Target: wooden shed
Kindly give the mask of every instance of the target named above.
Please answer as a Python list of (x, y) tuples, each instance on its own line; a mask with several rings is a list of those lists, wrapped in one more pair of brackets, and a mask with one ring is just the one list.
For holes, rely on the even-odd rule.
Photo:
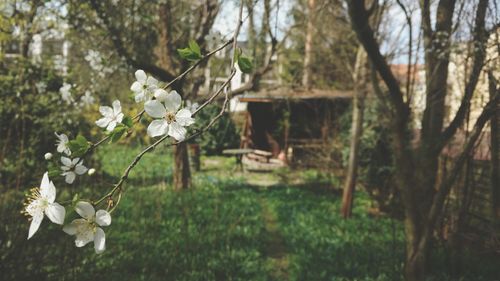
[(243, 95), (239, 100), (247, 103), (247, 108), (244, 127), (242, 134), (241, 148), (250, 148), (271, 152), (273, 158), (282, 161), (286, 164), (315, 167), (323, 165), (326, 160), (330, 164), (335, 157), (332, 153), (335, 149), (335, 140), (338, 136), (341, 116), (348, 108), (352, 98), (352, 91), (347, 91), (310, 89), (312, 90), (282, 88)]

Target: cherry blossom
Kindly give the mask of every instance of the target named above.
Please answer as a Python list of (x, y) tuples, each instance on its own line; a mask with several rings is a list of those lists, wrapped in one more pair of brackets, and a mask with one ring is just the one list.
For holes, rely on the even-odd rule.
[(218, 45), (222, 43), (223, 43), (223, 37), (220, 31), (215, 31), (213, 30), (209, 32), (204, 38), (207, 43), (207, 46), (210, 48), (214, 48)]
[(184, 108), (179, 110), (182, 102), (180, 95), (175, 90), (168, 93), (165, 90), (159, 89), (155, 91), (155, 100), (150, 100), (145, 103), (145, 110), (147, 114), (156, 119), (152, 121), (147, 130), (148, 135), (154, 137), (167, 134), (179, 141), (183, 140), (187, 131), (184, 127), (194, 124), (194, 119), (190, 116), (192, 115), (190, 110)]
[(65, 179), (66, 183), (71, 184), (73, 183), (75, 179), (77, 174), (82, 175), (87, 172), (88, 169), (82, 164), (84, 160), (80, 161), (80, 158), (76, 158), (72, 160), (69, 158), (65, 157), (61, 157), (61, 163), (64, 165), (60, 167), (62, 171), (63, 169), (63, 173), (61, 175), (65, 176)]
[(75, 207), (75, 211), (83, 218), (73, 220), (71, 223), (63, 227), (63, 231), (70, 235), (76, 235), (75, 243), (76, 247), (82, 247), (92, 241), (94, 242), (94, 246), (96, 254), (102, 253), (105, 249), (105, 234), (101, 226), (109, 226), (111, 223), (111, 215), (105, 210), (98, 210), (96, 213), (93, 206), (89, 202), (79, 201)]
[(132, 84), (130, 89), (135, 93), (135, 102), (141, 102), (151, 100), (153, 96), (153, 92), (158, 88), (158, 82), (155, 78), (151, 76), (147, 76), (143, 70), (137, 70), (135, 73), (136, 81)]
[(49, 181), (48, 172), (44, 173), (44, 174), (39, 188), (33, 188), (27, 199), (27, 203), (23, 213), (31, 217), (31, 222), (28, 235), (29, 240), (39, 228), (44, 216), (44, 214), (54, 223), (62, 225), (64, 223), (65, 213), (65, 208), (59, 204), (55, 202), (56, 193), (56, 189), (52, 181)]
[(99, 110), (104, 117), (100, 119), (95, 122), (99, 127), (106, 128), (107, 131), (113, 131), (117, 124), (121, 122), (122, 122), (124, 115), (121, 111), (121, 105), (119, 100), (115, 100), (112, 104), (112, 107), (106, 106), (100, 106)]
[(71, 155), (71, 151), (67, 145), (69, 141), (69, 140), (66, 134), (60, 134), (60, 135), (55, 132), (55, 136), (56, 135), (58, 139), (56, 143), (57, 149), (57, 150), (59, 153), (63, 153), (64, 152), (67, 156)]
[(59, 89), (61, 96), (62, 100), (66, 102), (68, 104), (70, 104), (74, 102), (74, 100), (70, 91), (72, 87), (72, 85), (67, 83), (64, 83), (60, 90)]
[(81, 101), (82, 105), (87, 106), (94, 104), (95, 100), (95, 99), (92, 95), (90, 91), (87, 90), (83, 96), (81, 97)]

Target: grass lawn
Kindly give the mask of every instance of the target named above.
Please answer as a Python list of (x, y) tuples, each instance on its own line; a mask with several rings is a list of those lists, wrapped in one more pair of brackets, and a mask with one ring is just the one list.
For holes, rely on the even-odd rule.
[[(268, 174), (234, 172), (234, 159), (221, 157), (203, 157), (202, 171), (194, 174), (194, 189), (183, 192), (170, 191), (171, 169), (169, 151), (160, 148), (143, 160), (131, 174), (131, 181), (125, 186), (126, 192), (118, 208), (113, 214), (112, 224), (104, 229), (107, 236), (107, 250), (101, 255), (96, 255), (91, 244), (79, 250), (74, 246), (73, 239), (65, 234), (56, 226), (44, 221), (40, 230), (31, 240), (26, 241), (28, 222), (19, 214), (23, 194), (13, 191), (0, 194), (0, 280), (237, 280), (400, 280), (404, 254), (404, 233), (400, 222), (389, 218), (369, 215), (367, 210), (370, 206), (369, 198), (362, 192), (356, 194), (354, 217), (344, 221), (338, 214), (340, 199), (338, 193), (324, 187), (338, 184), (337, 180), (315, 171), (284, 171)], [(77, 191), (83, 199), (98, 192), (104, 193), (118, 177), (138, 150), (120, 147), (99, 152), (95, 165), (100, 172), (94, 177), (85, 181), (86, 188), (67, 187), (60, 181), (55, 182), (59, 192), (58, 200), (69, 199)], [(494, 280), (500, 273), (491, 262), (474, 262), (461, 280)], [(455, 280), (443, 276), (444, 268), (435, 267), (436, 280)]]

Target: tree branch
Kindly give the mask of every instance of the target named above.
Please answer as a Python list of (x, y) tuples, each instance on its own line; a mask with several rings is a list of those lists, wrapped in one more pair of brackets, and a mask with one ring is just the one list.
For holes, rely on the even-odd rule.
[(369, 24), (369, 16), (365, 8), (363, 0), (350, 0), (348, 2), (349, 12), (353, 28), (356, 32), (359, 41), (361, 42), (374, 66), (389, 89), (389, 98), (399, 116), (406, 120), (408, 117), (409, 110), (403, 99), (403, 94), (400, 88), (399, 83), (392, 72), (387, 62), (384, 57), (380, 52), (380, 48), (374, 36), (374, 33)]
[(496, 105), (500, 97), (500, 90), (497, 90), (495, 95), (487, 104), (478, 118), (475, 124), (468, 140), (461, 151), (457, 159), (455, 160), (447, 178), (441, 183), (432, 203), (431, 208), (429, 212), (426, 233), (430, 235), (440, 213), (444, 202), (452, 187), (460, 173), (463, 166), (470, 155), (484, 127), (489, 120), (496, 109)]
[(128, 51), (125, 47), (121, 37), (121, 33), (118, 29), (113, 26), (98, 0), (90, 0), (91, 6), (96, 13), (98, 17), (102, 20), (109, 34), (111, 34), (111, 40), (118, 54), (126, 60), (127, 64), (137, 69), (141, 69), (152, 74), (158, 78), (164, 81), (168, 81), (174, 79), (175, 77), (173, 74), (166, 70), (153, 64), (146, 63), (135, 59), (133, 57)]
[(485, 28), (485, 20), (488, 3), (488, 0), (480, 0), (476, 14), (475, 26), (473, 39), (472, 41), (474, 45), (474, 54), (472, 70), (465, 88), (465, 92), (458, 110), (455, 116), (448, 126), (441, 135), (440, 139), (437, 143), (435, 149), (438, 154), (455, 134), (459, 127), (461, 127), (465, 119), (470, 108), (472, 98), (480, 77), (483, 68), (487, 50), (487, 42), (489, 35)]

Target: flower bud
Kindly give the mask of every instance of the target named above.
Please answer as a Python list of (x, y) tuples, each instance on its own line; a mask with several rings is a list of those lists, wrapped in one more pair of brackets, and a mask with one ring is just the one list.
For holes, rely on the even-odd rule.
[(50, 153), (46, 153), (44, 156), (44, 157), (46, 160), (50, 160), (51, 159), (53, 155)]
[(93, 168), (92, 168), (88, 170), (88, 175), (91, 176), (95, 173), (96, 170)]

